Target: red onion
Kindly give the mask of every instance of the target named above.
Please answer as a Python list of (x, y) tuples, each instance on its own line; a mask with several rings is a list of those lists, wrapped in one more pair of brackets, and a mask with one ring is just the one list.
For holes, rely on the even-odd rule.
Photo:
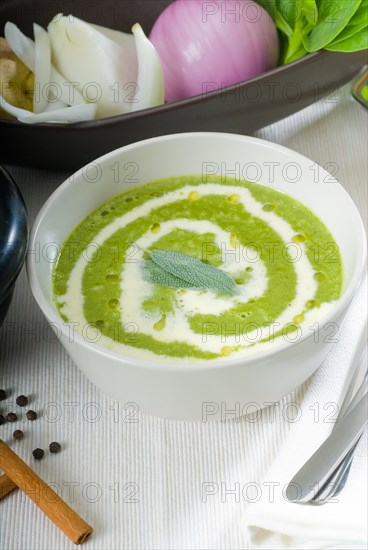
[(277, 31), (274, 22), (263, 8), (251, 0), (216, 0), (212, 1), (202, 0), (176, 0), (163, 11), (156, 21), (149, 37), (158, 52), (163, 66), (165, 85), (165, 99), (169, 102), (214, 90), (254, 77), (276, 66), (279, 55), (279, 44)]

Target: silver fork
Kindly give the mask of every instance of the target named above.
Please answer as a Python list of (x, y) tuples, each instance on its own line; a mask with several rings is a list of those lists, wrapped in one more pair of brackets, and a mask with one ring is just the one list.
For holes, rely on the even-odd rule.
[[(355, 450), (363, 434), (361, 434), (358, 439), (347, 452), (329, 478), (321, 487), (313, 498), (309, 502), (312, 504), (320, 505), (325, 503), (338, 495), (345, 485), (348, 478)], [(366, 368), (365, 375), (353, 399), (342, 415), (343, 405), (337, 420), (342, 420), (354, 407), (357, 404), (367, 391), (368, 368)], [(364, 349), (360, 363), (360, 365), (366, 361), (367, 352), (367, 348)], [(360, 370), (358, 365), (356, 372)]]
[[(352, 397), (357, 384), (357, 380), (362, 371), (361, 367), (366, 363), (367, 353), (366, 327), (362, 332), (353, 360), (353, 374), (333, 430), (326, 441), (295, 475), (286, 491), (286, 496), (292, 503), (319, 505), (324, 504), (340, 493), (344, 486), (348, 477), (355, 450), (363, 432), (366, 421), (366, 405), (367, 381), (367, 366), (361, 383), (353, 398)], [(320, 469), (325, 473), (320, 476), (321, 484), (317, 492), (313, 492), (314, 484), (309, 483)], [(295, 500), (288, 492), (292, 493), (295, 486), (304, 488), (304, 495)], [(332, 448), (341, 455), (333, 459), (331, 445), (333, 439)], [(346, 441), (343, 451), (337, 450), (342, 444), (341, 438)], [(319, 464), (323, 465), (326, 458), (329, 467), (319, 468)], [(351, 437), (347, 436), (346, 429), (351, 432), (357, 436)], [(341, 425), (339, 436), (333, 431)], [(359, 417), (358, 426), (356, 422)], [(327, 447), (329, 453), (326, 455)], [(353, 414), (349, 415), (352, 410)]]

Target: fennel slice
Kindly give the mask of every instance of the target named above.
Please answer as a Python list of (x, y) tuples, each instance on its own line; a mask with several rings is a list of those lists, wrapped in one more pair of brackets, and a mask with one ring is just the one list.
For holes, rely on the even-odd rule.
[(59, 101), (53, 100), (49, 100), (44, 111), (45, 112), (51, 112), (55, 111), (68, 107), (68, 105), (62, 101), (60, 99)]
[(34, 114), (30, 111), (17, 107), (14, 106), (8, 102), (6, 100), (1, 94), (0, 97), (0, 107), (6, 112), (12, 116), (17, 118), (22, 117), (29, 117), (27, 116)]
[(83, 89), (83, 94), (86, 100), (97, 105), (96, 117), (100, 118), (126, 113), (130, 110), (128, 103), (124, 101), (127, 94), (127, 85), (135, 81), (137, 70), (136, 64), (129, 63), (124, 50), (121, 46), (99, 31), (93, 26), (82, 20), (75, 17), (71, 20), (59, 13), (48, 25), (48, 30), (51, 42), (53, 63), (56, 69), (70, 82), (79, 82), (79, 89)]
[(33, 26), (35, 41), (35, 84), (37, 93), (34, 93), (33, 102), (33, 112), (37, 114), (45, 111), (48, 101), (48, 94), (47, 89), (50, 82), (51, 70), (51, 47), (48, 34), (42, 27), (35, 23)]
[(35, 74), (35, 49), (34, 42), (30, 38), (23, 34), (17, 26), (11, 22), (7, 22), (4, 28), (4, 32), (5, 38), (8, 44), (11, 49), (20, 60)]
[[(35, 72), (35, 42), (22, 33), (16, 25), (8, 21), (5, 25), (4, 31), (5, 37), (11, 49), (32, 72)], [(68, 105), (77, 105), (85, 103), (82, 95), (74, 85), (73, 90), (73, 94), (70, 90), (70, 84), (51, 64), (50, 78), (57, 88), (58, 98), (50, 87), (50, 94), (53, 99), (59, 99)]]
[(164, 104), (164, 81), (162, 65), (158, 54), (152, 43), (146, 36), (141, 26), (137, 23), (131, 27), (135, 40), (138, 58), (138, 79), (136, 92), (131, 107), (131, 112)]
[(46, 111), (42, 113), (36, 114), (31, 113), (26, 116), (18, 116), (18, 120), (24, 123), (40, 123), (44, 122), (57, 123), (73, 123), (93, 120), (95, 117), (96, 109), (96, 105), (84, 103), (80, 105), (76, 105), (52, 111)]

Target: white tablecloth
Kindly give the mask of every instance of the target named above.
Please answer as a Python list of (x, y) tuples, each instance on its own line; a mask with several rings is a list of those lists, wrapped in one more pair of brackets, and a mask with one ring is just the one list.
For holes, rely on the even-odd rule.
[[(115, 404), (88, 381), (73, 364), (54, 337), (32, 297), (23, 271), (16, 287), (15, 297), (5, 324), (0, 332), (0, 387), (10, 391), (9, 401), (0, 405), (6, 413), (18, 394), (30, 395), (30, 407), (39, 413), (40, 419), (32, 424), (23, 415), (19, 423), (2, 425), (0, 435), (95, 528), (95, 532), (85, 547), (92, 549), (241, 549), (249, 547), (244, 532), (244, 516), (248, 504), (243, 489), (254, 483), (260, 483), (282, 445), (291, 425), (280, 412), (291, 401), (301, 401), (310, 381), (285, 398), (280, 405), (256, 423), (244, 418), (239, 422), (220, 424), (169, 421), (142, 416)], [(333, 96), (257, 133), (261, 137), (290, 147), (332, 171), (352, 196), (366, 221), (367, 209), (367, 111), (349, 95), (350, 86), (346, 86)], [(0, 549), (68, 549), (74, 546), (19, 490), (0, 502)], [(10, 166), (10, 170), (24, 194), (31, 222), (44, 201), (69, 174)], [(35, 447), (47, 448), (50, 441), (60, 441), (63, 451), (57, 455), (47, 454), (41, 462), (32, 459), (31, 452)], [(25, 431), (25, 440), (14, 443), (11, 434), (16, 427)]]

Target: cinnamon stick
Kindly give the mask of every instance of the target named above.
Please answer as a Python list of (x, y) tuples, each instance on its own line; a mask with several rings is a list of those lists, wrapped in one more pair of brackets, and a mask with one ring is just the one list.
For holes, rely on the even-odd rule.
[(17, 485), (10, 480), (5, 474), (4, 474), (0, 476), (0, 500), (16, 488), (17, 488)]
[(93, 528), (89, 525), (54, 491), (16, 454), (0, 439), (0, 467), (9, 479), (21, 489), (45, 514), (74, 544), (80, 544), (86, 541), (93, 532)]

